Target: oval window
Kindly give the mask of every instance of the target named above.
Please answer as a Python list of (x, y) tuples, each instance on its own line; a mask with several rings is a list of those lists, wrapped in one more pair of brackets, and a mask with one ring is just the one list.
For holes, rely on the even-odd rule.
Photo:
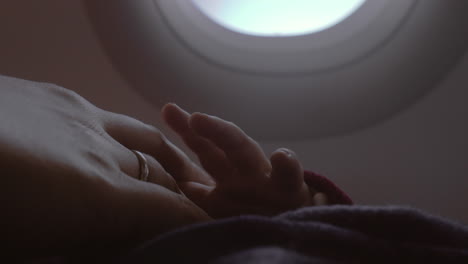
[(192, 0), (197, 7), (211, 19), (229, 29), (244, 34), (259, 36), (294, 36), (310, 34), (325, 30), (343, 21), (363, 5), (366, 0), (341, 0), (337, 1), (323, 0)]

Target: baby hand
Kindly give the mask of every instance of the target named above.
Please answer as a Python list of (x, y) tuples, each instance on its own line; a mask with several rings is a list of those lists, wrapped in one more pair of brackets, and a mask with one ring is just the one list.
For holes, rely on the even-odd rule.
[(307, 185), (304, 181), (304, 171), (294, 152), (283, 148), (274, 151), (269, 160), (258, 143), (248, 136), (236, 125), (219, 118), (199, 113), (190, 114), (173, 104), (167, 104), (162, 110), (163, 118), (170, 128), (178, 134), (189, 148), (197, 155), (204, 170), (192, 166), (192, 170), (185, 170), (184, 176), (173, 175), (182, 191), (193, 201), (213, 217), (221, 217), (245, 214), (253, 214), (272, 215), (304, 206), (327, 204), (327, 197), (322, 193), (318, 193)]

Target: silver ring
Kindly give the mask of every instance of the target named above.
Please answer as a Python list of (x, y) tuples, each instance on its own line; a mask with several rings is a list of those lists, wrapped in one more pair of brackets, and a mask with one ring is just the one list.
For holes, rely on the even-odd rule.
[(148, 163), (146, 157), (140, 152), (136, 150), (132, 150), (133, 153), (137, 156), (139, 163), (139, 173), (138, 180), (144, 181), (148, 181), (149, 171)]

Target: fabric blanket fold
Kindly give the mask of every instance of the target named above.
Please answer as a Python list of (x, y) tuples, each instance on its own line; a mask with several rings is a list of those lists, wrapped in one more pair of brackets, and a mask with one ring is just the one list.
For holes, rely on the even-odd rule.
[(119, 263), (329, 263), (468, 263), (468, 227), (411, 208), (399, 207), (380, 207), (335, 205), (337, 206), (310, 207), (288, 212), (271, 218), (258, 216), (242, 216), (191, 226), (163, 235), (136, 249), (124, 257), (119, 257)]

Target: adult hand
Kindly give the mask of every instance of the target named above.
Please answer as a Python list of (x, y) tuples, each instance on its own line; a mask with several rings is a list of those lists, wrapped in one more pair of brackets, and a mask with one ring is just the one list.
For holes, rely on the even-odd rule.
[[(0, 171), (1, 179), (0, 190), (1, 204), (0, 232), (7, 247), (2, 249), (22, 250), (25, 254), (59, 254), (64, 251), (84, 251), (112, 247), (127, 246), (180, 226), (211, 219), (206, 213), (188, 199), (179, 189), (173, 178), (163, 169), (164, 151), (168, 143), (162, 134), (155, 128), (129, 117), (104, 111), (96, 107), (75, 93), (51, 84), (37, 83), (0, 76)], [(149, 164), (149, 182), (138, 181), (140, 170), (138, 158), (131, 150), (137, 150), (145, 154)]]
[[(268, 160), (259, 144), (247, 135), (236, 125), (216, 117), (200, 113), (190, 114), (173, 104), (168, 104), (162, 110), (163, 118), (168, 125), (182, 138), (184, 142), (198, 157), (203, 169), (193, 163), (187, 162), (188, 158), (183, 153), (172, 151), (175, 161), (179, 155), (179, 164), (167, 162), (171, 167), (166, 168), (176, 179), (180, 187), (188, 197), (209, 213), (213, 217), (221, 217), (245, 214), (253, 214), (272, 215), (304, 206), (317, 205), (323, 205), (327, 203), (327, 197), (322, 193), (316, 192), (304, 182), (303, 169), (301, 164), (292, 150), (282, 148), (275, 151)], [(167, 151), (169, 157), (171, 151)]]

